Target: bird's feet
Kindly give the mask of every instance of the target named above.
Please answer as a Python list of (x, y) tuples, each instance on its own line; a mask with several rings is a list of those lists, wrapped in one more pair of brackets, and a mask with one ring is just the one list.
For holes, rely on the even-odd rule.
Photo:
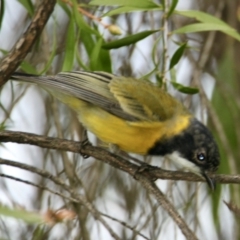
[(80, 142), (80, 153), (84, 159), (90, 158), (89, 157), (89, 155), (85, 154), (84, 155), (81, 151), (81, 149), (88, 145), (92, 145), (89, 141), (87, 137), (86, 139)]
[[(159, 167), (150, 165), (151, 164), (143, 163), (136, 169), (136, 170), (133, 177), (136, 179), (137, 179), (137, 174), (140, 174), (144, 172), (151, 172), (149, 171), (160, 169)], [(151, 177), (152, 182), (153, 181), (155, 181), (158, 179), (155, 177)]]

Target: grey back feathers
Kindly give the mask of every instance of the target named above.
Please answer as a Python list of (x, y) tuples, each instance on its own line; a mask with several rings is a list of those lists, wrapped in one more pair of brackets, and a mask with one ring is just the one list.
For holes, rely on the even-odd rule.
[(187, 112), (181, 103), (164, 91), (150, 83), (144, 80), (139, 80), (132, 78), (120, 77), (104, 72), (92, 72), (77, 71), (73, 72), (68, 72), (60, 73), (54, 76), (40, 76), (17, 73), (12, 74), (13, 79), (36, 83), (52, 93), (53, 95), (56, 90), (64, 94), (78, 98), (101, 108), (115, 115), (128, 121), (163, 121), (171, 119), (179, 112)]

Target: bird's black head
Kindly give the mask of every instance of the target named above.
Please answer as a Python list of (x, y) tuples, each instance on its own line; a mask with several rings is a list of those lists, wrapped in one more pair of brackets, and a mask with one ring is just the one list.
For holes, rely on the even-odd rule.
[(210, 187), (210, 188), (214, 189), (214, 184), (213, 180), (208, 177), (207, 173), (216, 171), (220, 163), (220, 156), (219, 152), (218, 147), (209, 129), (196, 119), (195, 118), (190, 120), (190, 125), (184, 131), (170, 139), (162, 139), (161, 141), (157, 142), (155, 146), (151, 149), (149, 153), (153, 155), (158, 155), (167, 156), (175, 162), (188, 170), (204, 177)]
[(209, 129), (196, 119), (192, 119), (190, 126), (183, 134), (183, 140), (185, 136), (189, 136), (189, 140), (192, 139), (192, 143), (186, 142), (185, 151), (184, 148), (179, 152), (182, 153), (184, 158), (188, 159), (198, 167), (201, 175), (205, 178), (211, 188), (214, 189), (214, 184), (213, 180), (208, 177), (207, 172), (214, 172), (217, 170), (220, 163), (220, 156), (218, 147)]

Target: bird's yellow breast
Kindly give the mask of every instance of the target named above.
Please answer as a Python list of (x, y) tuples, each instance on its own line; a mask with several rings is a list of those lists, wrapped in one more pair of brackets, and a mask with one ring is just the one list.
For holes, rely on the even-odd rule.
[(66, 97), (64, 102), (77, 111), (79, 120), (86, 128), (88, 130), (95, 134), (98, 138), (104, 142), (113, 144), (117, 146), (121, 149), (125, 151), (145, 155), (154, 146), (156, 142), (164, 138), (170, 138), (175, 135), (180, 133), (189, 126), (190, 116), (186, 115), (182, 115), (176, 116), (177, 120), (174, 117), (170, 120), (163, 122), (143, 122), (145, 121), (131, 122), (127, 121), (115, 116), (96, 106), (83, 101), (78, 99), (68, 99)]
[[(80, 72), (62, 73), (55, 76), (45, 77), (47, 76), (24, 75), (26, 81), (37, 83), (41, 85), (54, 96), (74, 110), (75, 110), (81, 123), (90, 131), (104, 142), (116, 145), (121, 149), (125, 151), (144, 155), (149, 153), (151, 149), (155, 147), (155, 144), (164, 140), (168, 140), (184, 131), (190, 124), (191, 116), (181, 103), (165, 92), (153, 85), (145, 81), (141, 81), (131, 78), (117, 77), (113, 75), (105, 73)], [(15, 78), (20, 79), (24, 76), (16, 74)]]

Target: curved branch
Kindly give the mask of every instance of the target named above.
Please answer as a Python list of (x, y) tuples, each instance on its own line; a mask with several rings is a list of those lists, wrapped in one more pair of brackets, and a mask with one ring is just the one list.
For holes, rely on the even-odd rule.
[(39, 36), (48, 20), (54, 8), (56, 1), (57, 0), (43, 0), (42, 2), (37, 9), (37, 10), (33, 18), (31, 23), (26, 31), (20, 39), (18, 40), (13, 48), (1, 62), (0, 65), (0, 87), (8, 80), (12, 72), (18, 67), (21, 62), (25, 57), (30, 50), (36, 40)]
[[(178, 212), (152, 180), (151, 171), (144, 171), (140, 173), (138, 172), (139, 166), (130, 162), (127, 160), (98, 147), (94, 147), (90, 145), (83, 146), (81, 143), (72, 141), (55, 138), (45, 137), (37, 135), (20, 132), (2, 131), (0, 134), (0, 142), (14, 142), (28, 144), (49, 148), (75, 152), (84, 154), (92, 156), (116, 168), (126, 172), (133, 176), (136, 179), (144, 186), (147, 191), (155, 196), (158, 202), (169, 214), (180, 228), (186, 239), (192, 240), (197, 239), (184, 220), (178, 213)], [(20, 163), (15, 163), (12, 161), (7, 162), (6, 160), (1, 159), (0, 164), (7, 164), (16, 166)], [(26, 167), (26, 164), (21, 164), (21, 167)], [(51, 175), (47, 176), (52, 179)], [(27, 169), (31, 169), (29, 168), (27, 165)], [(165, 172), (171, 172), (170, 170)], [(39, 174), (41, 172), (35, 172)]]
[(102, 224), (109, 232), (114, 239), (119, 240), (121, 240), (120, 239), (109, 224), (102, 218), (101, 214), (89, 200), (85, 197), (84, 196), (77, 193), (72, 188), (59, 178), (53, 175), (47, 171), (36, 168), (27, 164), (17, 162), (5, 159), (0, 158), (0, 164), (16, 167), (33, 172), (43, 177), (47, 178), (51, 180), (56, 184), (61, 186), (64, 189), (72, 195), (70, 196), (66, 196), (60, 192), (54, 191), (44, 186), (41, 186), (22, 179), (0, 173), (0, 177), (4, 177), (10, 179), (30, 185), (44, 189), (52, 193), (65, 198), (71, 201), (79, 204), (79, 203), (83, 204), (94, 217), (97, 220), (102, 223)]
[[(22, 132), (8, 131), (0, 131), (0, 142), (12, 142), (22, 144), (28, 144), (44, 148), (60, 150), (73, 152), (91, 156), (125, 172), (127, 172), (134, 177), (136, 172), (139, 168), (139, 165), (133, 163), (121, 157), (111, 153), (101, 148), (88, 145), (83, 146), (80, 142), (73, 141), (64, 139), (55, 138), (42, 136), (34, 134)], [(153, 168), (140, 173), (150, 179), (180, 180), (186, 181), (201, 182), (205, 180), (190, 172), (174, 171), (165, 170), (160, 168)], [(211, 174), (210, 176), (218, 183), (233, 184), (240, 184), (240, 175)]]
[(141, 176), (140, 175), (139, 180), (146, 189), (155, 196), (158, 202), (168, 213), (173, 219), (180, 229), (186, 238), (186, 239), (191, 240), (197, 240), (197, 238), (190, 228), (189, 228), (187, 224), (184, 220), (179, 214), (172, 204), (166, 197), (163, 193), (156, 185), (156, 184), (151, 181), (145, 177)]

